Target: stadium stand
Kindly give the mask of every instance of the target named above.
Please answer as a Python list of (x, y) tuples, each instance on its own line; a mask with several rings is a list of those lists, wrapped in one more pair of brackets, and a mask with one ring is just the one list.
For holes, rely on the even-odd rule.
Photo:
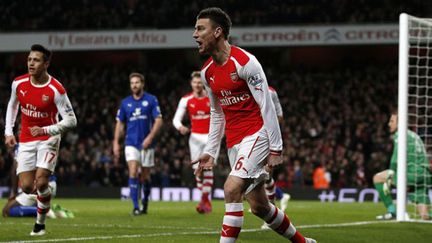
[[(432, 5), (427, 1), (418, 0), (408, 1), (395, 1), (385, 0), (371, 1), (365, 0), (357, 1), (354, 8), (351, 2), (340, 0), (333, 1), (295, 0), (283, 1), (279, 0), (259, 1), (242, 0), (204, 1), (194, 0), (187, 4), (180, 0), (149, 0), (145, 1), (131, 0), (123, 1), (119, 0), (113, 1), (96, 0), (92, 1), (82, 0), (66, 0), (62, 1), (46, 0), (36, 2), (29, 0), (18, 1), (6, 0), (0, 2), (1, 15), (0, 20), (4, 24), (0, 27), (0, 31), (80, 30), (93, 29), (170, 28), (189, 27), (197, 13), (200, 9), (211, 6), (222, 6), (231, 16), (235, 26), (312, 24), (347, 23), (397, 23), (399, 13), (403, 11), (410, 13), (414, 12), (419, 16), (427, 16), (431, 11)], [(32, 12), (26, 11), (32, 5)]]
[[(378, 64), (346, 64), (336, 70), (331, 69), (317, 70), (299, 65), (289, 68), (274, 65), (262, 58), (270, 84), (277, 88), (285, 115), (285, 122), (283, 130), (285, 149), (285, 166), (276, 171), (277, 184), (287, 187), (311, 186), (314, 168), (322, 163), (331, 176), (331, 187), (370, 187), (372, 174), (386, 167), (391, 149), (391, 144), (386, 126), (390, 107), (394, 105), (397, 92), (396, 63)], [(193, 1), (185, 5), (183, 1), (159, 0), (139, 1), (67, 0), (61, 1), (45, 0), (36, 2), (28, 0), (18, 1), (6, 0), (0, 2), (0, 21), (5, 24), (0, 26), (0, 32), (48, 31), (106, 29), (137, 29), (190, 28), (198, 9), (217, 4), (227, 10), (236, 26), (305, 25), (375, 23), (396, 23), (400, 11), (414, 12), (421, 17), (431, 13), (431, 2), (418, 0), (409, 1), (356, 1), (356, 8), (348, 6), (349, 1), (299, 1), (295, 0), (285, 1), (274, 0), (266, 1), (225, 0), (221, 1)], [(63, 140), (57, 171), (59, 185), (120, 186), (127, 184), (127, 172), (124, 161), (114, 165), (111, 158), (114, 117), (121, 98), (129, 93), (125, 82), (130, 71), (136, 71), (138, 63), (123, 65), (56, 66), (50, 68), (50, 73), (59, 78), (67, 88), (79, 122), (78, 128), (68, 133)], [(155, 186), (193, 186), (194, 182), (189, 167), (187, 140), (182, 137), (166, 122), (156, 152), (159, 165), (152, 175)], [(158, 95), (165, 121), (171, 120), (180, 95), (188, 90), (188, 82), (180, 83), (196, 65), (167, 67), (155, 64), (144, 63), (150, 91)], [(5, 114), (12, 78), (24, 72), (21, 63), (8, 54), (0, 58), (0, 81), (0, 113)], [(8, 184), (11, 155), (0, 143), (0, 186)], [(221, 150), (221, 162), (216, 170), (215, 183), (219, 188), (227, 172), (226, 150)], [(4, 115), (0, 119), (0, 127), (4, 127)], [(26, 10), (33, 5), (32, 12)]]
[[(385, 167), (391, 150), (391, 145), (386, 127), (387, 119), (387, 112), (395, 101), (397, 89), (395, 65), (388, 64), (385, 68), (378, 68), (372, 65), (363, 67), (365, 71), (361, 71), (356, 67), (348, 67), (324, 71), (309, 70), (301, 67), (290, 70), (267, 70), (270, 82), (278, 91), (286, 119), (283, 130), (285, 149), (285, 166), (277, 171), (275, 178), (283, 178), (278, 183), (287, 187), (296, 186), (311, 186), (313, 170), (317, 165), (322, 163), (331, 175), (333, 187), (364, 187), (370, 185), (373, 172)], [(115, 166), (111, 158), (113, 130), (116, 110), (121, 98), (129, 93), (126, 83), (128, 72), (133, 67), (98, 66), (83, 68), (67, 68), (59, 70), (57, 76), (67, 88), (79, 122), (78, 128), (64, 136), (57, 171), (58, 183), (62, 185), (115, 186), (126, 185), (127, 173), (124, 161)], [(165, 124), (156, 151), (159, 165), (152, 176), (156, 186), (193, 186), (193, 179), (189, 167), (187, 140), (182, 137), (169, 125)], [(184, 93), (188, 88), (188, 82), (181, 82), (185, 68), (181, 67), (173, 67), (167, 70), (156, 70), (148, 74), (148, 84), (150, 92), (158, 94), (164, 119), (171, 120), (180, 94)], [(2, 185), (7, 185), (6, 161), (10, 158), (2, 143), (1, 147)], [(221, 151), (221, 166), (227, 166), (226, 151)], [(3, 87), (0, 92), (3, 97), (8, 97), (9, 89)], [(216, 178), (226, 176), (227, 170), (221, 169)], [(2, 110), (6, 108), (7, 100), (2, 98), (0, 105)], [(15, 71), (2, 76), (11, 81)], [(4, 124), (4, 117), (0, 117), (0, 124)]]

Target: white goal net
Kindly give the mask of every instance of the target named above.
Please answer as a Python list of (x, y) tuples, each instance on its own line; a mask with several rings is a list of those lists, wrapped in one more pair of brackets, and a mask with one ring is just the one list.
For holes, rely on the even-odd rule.
[(432, 19), (419, 18), (401, 13), (399, 29), (399, 81), (398, 114), (398, 132), (397, 136), (398, 150), (397, 175), (397, 221), (419, 221), (426, 220), (430, 222), (432, 189), (431, 167), (432, 153)]

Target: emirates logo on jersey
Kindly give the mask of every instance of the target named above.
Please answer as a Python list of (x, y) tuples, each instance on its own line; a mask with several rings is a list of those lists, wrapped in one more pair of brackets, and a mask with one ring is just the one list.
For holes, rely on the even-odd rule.
[(248, 93), (244, 93), (233, 95), (232, 95), (231, 91), (227, 90), (222, 90), (220, 94), (224, 97), (219, 99), (221, 105), (224, 106), (233, 105), (247, 100), (251, 97), (250, 96)]
[(44, 102), (48, 102), (49, 100), (49, 96), (47, 95), (42, 95), (42, 101)]
[(45, 112), (37, 111), (37, 107), (31, 104), (26, 104), (24, 108), (24, 106), (21, 106), (21, 110), (22, 114), (23, 114), (30, 117), (37, 118), (48, 118), (49, 116), (47, 112)]
[(239, 78), (237, 72), (233, 71), (235, 72), (231, 72), (230, 75), (230, 77), (233, 82), (236, 82), (238, 79)]
[(197, 120), (201, 120), (208, 119), (210, 118), (210, 114), (209, 114), (204, 111), (198, 110), (197, 113), (198, 114), (192, 115), (192, 119)]

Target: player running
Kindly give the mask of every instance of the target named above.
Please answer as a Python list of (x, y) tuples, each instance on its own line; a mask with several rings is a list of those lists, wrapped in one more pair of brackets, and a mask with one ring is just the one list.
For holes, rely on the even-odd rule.
[[(31, 48), (27, 61), (28, 73), (13, 79), (10, 98), (7, 109), (5, 125), (5, 144), (12, 149), (17, 143), (13, 130), (18, 112), (21, 109), (21, 127), (19, 140), (20, 144), (16, 155), (17, 167), (17, 172), (23, 193), (32, 194), (36, 188), (37, 196), (37, 213), (36, 222), (30, 236), (45, 235), (45, 223), (46, 215), (50, 208), (51, 195), (51, 191), (48, 186), (49, 178), (55, 170), (61, 137), (61, 133), (76, 126), (77, 122), (73, 109), (68, 97), (65, 89), (60, 82), (48, 74), (47, 70), (50, 64), (51, 52), (41, 45), (35, 44)], [(58, 118), (59, 112), (62, 118), (60, 122)]]

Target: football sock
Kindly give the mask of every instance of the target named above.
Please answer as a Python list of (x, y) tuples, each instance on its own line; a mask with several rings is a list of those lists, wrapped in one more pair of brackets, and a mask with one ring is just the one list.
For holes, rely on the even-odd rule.
[(386, 195), (385, 194), (383, 188), (383, 183), (375, 183), (374, 185), (379, 194), (380, 199), (381, 199), (385, 206), (388, 212), (394, 214), (396, 213), (396, 209), (393, 203), (393, 202), (392, 198), (390, 194)]
[(222, 230), (221, 232), (220, 243), (232, 243), (236, 241), (241, 230), (243, 223), (244, 219), (243, 214), (243, 203), (226, 203), (225, 205), (226, 211), (225, 209), (225, 214), (223, 220)]
[(298, 232), (294, 226), (290, 221), (286, 214), (270, 203), (269, 206), (270, 206), (270, 210), (268, 214), (263, 218), (266, 222), (268, 226), (279, 234), (286, 238), (290, 239), (291, 242), (296, 243), (305, 243), (305, 238)]
[(33, 206), (15, 206), (10, 209), (9, 214), (10, 217), (27, 217), (25, 216), (33, 217), (37, 216), (37, 207)]
[(45, 224), (46, 217), (46, 213), (49, 211), (50, 207), (51, 193), (49, 188), (47, 187), (46, 189), (41, 191), (39, 190), (37, 190), (37, 212), (36, 223), (39, 224)]
[(201, 178), (199, 176), (195, 176), (196, 183), (196, 187), (201, 191), (202, 191), (202, 188), (203, 186)]
[(202, 190), (203, 194), (206, 193), (207, 193), (207, 195), (211, 192), (213, 184), (213, 170), (203, 171), (203, 179)]
[(138, 196), (138, 178), (129, 178), (129, 179), (130, 197), (132, 201), (134, 209), (139, 209)]
[(270, 179), (265, 182), (265, 188), (266, 194), (270, 202), (272, 202), (274, 205), (275, 195), (275, 186), (274, 181), (272, 177), (270, 177)]
[(147, 211), (148, 202), (151, 190), (151, 182), (149, 180), (145, 180), (143, 184), (143, 190), (144, 196), (142, 200), (143, 208), (144, 211)]

